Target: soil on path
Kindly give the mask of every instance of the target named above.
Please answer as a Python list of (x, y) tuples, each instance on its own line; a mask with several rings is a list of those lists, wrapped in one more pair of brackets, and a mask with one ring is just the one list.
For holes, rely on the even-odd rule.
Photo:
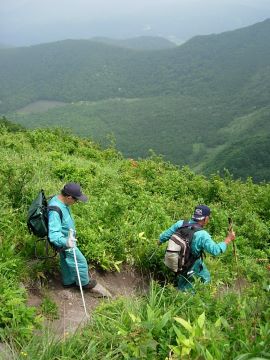
[[(57, 334), (64, 337), (68, 333), (74, 332), (78, 327), (83, 325), (83, 324), (90, 319), (86, 316), (80, 291), (74, 288), (68, 289), (63, 288), (60, 278), (58, 277), (50, 279), (46, 287), (40, 289), (34, 287), (28, 290), (29, 292), (28, 305), (39, 308), (45, 295), (57, 305), (59, 317), (55, 320), (49, 321), (46, 324)], [(148, 280), (132, 272), (112, 273), (102, 273), (95, 271), (90, 274), (97, 280), (97, 282), (111, 293), (113, 299), (114, 299), (120, 296), (130, 297), (144, 293), (147, 289)], [(101, 301), (110, 301), (110, 299), (100, 297), (96, 294), (84, 291), (84, 296), (86, 308), (90, 318), (93, 311)]]

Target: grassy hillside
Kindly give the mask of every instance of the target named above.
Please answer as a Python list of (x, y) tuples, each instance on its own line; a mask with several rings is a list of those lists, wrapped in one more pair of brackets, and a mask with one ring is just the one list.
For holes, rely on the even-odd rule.
[[(270, 73), (269, 69), (270, 57), (270, 19), (246, 28), (217, 35), (195, 37), (183, 45), (172, 49), (149, 51), (137, 51), (93, 41), (66, 41), (23, 48), (9, 49), (0, 49), (0, 75), (2, 79), (0, 91), (0, 111), (7, 114), (10, 119), (27, 126), (59, 125), (72, 128), (75, 133), (92, 138), (104, 144), (107, 135), (113, 133), (116, 139), (117, 147), (127, 156), (134, 157), (147, 155), (150, 148), (176, 164), (188, 164), (195, 169), (201, 169), (207, 172), (207, 168), (224, 171), (222, 166), (232, 164), (231, 156), (220, 163), (220, 158), (214, 158), (224, 147), (237, 146), (239, 140), (250, 137), (251, 128), (245, 127), (239, 138), (222, 137), (222, 132), (227, 134), (239, 119), (249, 124), (249, 117), (253, 117), (264, 126), (252, 128), (252, 136), (259, 136), (261, 131), (267, 131), (267, 119), (269, 115)], [(248, 167), (243, 158), (244, 154), (240, 150), (233, 153), (241, 158), (237, 160), (237, 166), (228, 167), (233, 171), (241, 165), (240, 171), (234, 174), (244, 178), (251, 176), (258, 181), (270, 180), (269, 168), (263, 167), (269, 160), (268, 155), (259, 165), (256, 174), (253, 166)], [(67, 103), (67, 107), (49, 109), (47, 113), (25, 115), (11, 111), (40, 100)], [(255, 148), (248, 150), (255, 153)]]
[[(225, 180), (215, 175), (209, 179), (196, 175), (187, 168), (179, 169), (155, 156), (140, 161), (128, 160), (112, 148), (102, 150), (94, 143), (57, 130), (38, 130), (32, 131), (16, 128), (6, 120), (0, 127), (1, 174), (0, 179), (0, 297), (1, 301), (0, 322), (0, 339), (9, 342), (15, 358), (21, 359), (27, 356), (32, 359), (128, 359), (153, 359), (164, 360), (171, 352), (171, 359), (186, 358), (193, 359), (204, 358), (222, 360), (240, 359), (240, 354), (247, 359), (258, 356), (267, 358), (269, 351), (269, 325), (270, 316), (268, 303), (269, 275), (267, 268), (269, 256), (269, 221), (270, 197), (269, 184), (258, 185), (248, 182), (234, 181), (228, 176)], [(38, 336), (32, 337), (32, 332), (43, 323), (44, 317), (40, 309), (26, 306), (28, 288), (41, 277), (44, 284), (58, 268), (55, 261), (34, 261), (34, 238), (28, 234), (25, 221), (27, 209), (41, 187), (49, 194), (57, 193), (64, 183), (71, 180), (80, 182), (91, 201), (73, 206), (80, 247), (91, 264), (108, 271), (121, 270), (122, 266), (153, 274), (155, 278), (173, 280), (163, 264), (164, 248), (156, 246), (156, 241), (161, 231), (180, 218), (188, 218), (196, 203), (206, 203), (212, 208), (212, 215), (208, 230), (216, 241), (222, 241), (227, 231), (227, 217), (232, 216), (237, 236), (236, 244), (238, 259), (237, 266), (231, 246), (220, 258), (207, 257), (206, 262), (212, 274), (212, 284), (207, 286), (197, 285), (195, 295), (178, 293), (171, 285), (163, 287), (159, 282), (152, 285), (148, 294), (138, 298), (120, 299), (105, 303), (92, 315), (87, 327), (73, 336), (66, 335), (62, 340), (46, 337), (46, 328), (39, 328)], [(244, 286), (238, 291), (234, 290), (238, 279)]]

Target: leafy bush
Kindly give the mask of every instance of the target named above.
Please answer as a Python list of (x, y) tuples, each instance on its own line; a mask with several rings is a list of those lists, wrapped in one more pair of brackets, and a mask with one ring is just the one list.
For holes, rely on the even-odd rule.
[[(130, 358), (163, 359), (180, 353), (191, 358), (230, 359), (243, 354), (261, 354), (267, 347), (269, 313), (267, 303), (269, 283), (269, 219), (270, 197), (269, 184), (254, 184), (250, 179), (246, 182), (235, 181), (228, 174), (224, 179), (217, 175), (208, 178), (196, 175), (187, 167), (179, 169), (153, 154), (145, 160), (123, 159), (119, 153), (112, 148), (103, 151), (91, 142), (57, 130), (50, 131), (40, 130), (11, 133), (2, 126), (0, 141), (3, 170), (0, 175), (0, 274), (1, 280), (0, 295), (2, 307), (0, 317), (2, 338), (17, 336), (21, 349), (33, 359), (41, 357), (41, 347), (50, 346), (43, 352), (44, 359), (55, 358), (74, 358), (119, 359)], [(48, 195), (57, 193), (66, 181), (75, 181), (82, 183), (84, 192), (89, 195), (90, 201), (85, 204), (77, 204), (72, 208), (78, 234), (78, 243), (90, 264), (96, 265), (108, 271), (121, 271), (122, 266), (131, 267), (149, 274), (163, 282), (173, 282), (171, 275), (163, 265), (164, 248), (155, 246), (160, 233), (180, 218), (189, 218), (196, 204), (205, 203), (211, 207), (212, 214), (208, 229), (216, 241), (222, 241), (226, 235), (228, 224), (228, 217), (232, 217), (236, 233), (237, 263), (231, 246), (220, 258), (207, 257), (206, 261), (212, 275), (212, 284), (206, 287), (197, 282), (195, 295), (179, 293), (170, 286), (162, 288), (154, 284), (148, 296), (134, 299), (122, 299), (102, 305), (93, 317), (88, 329), (62, 343), (56, 340), (36, 339), (26, 345), (32, 331), (39, 321), (33, 309), (26, 307), (26, 292), (19, 285), (22, 280), (44, 278), (56, 269), (56, 262), (27, 262), (34, 257), (34, 237), (28, 233), (25, 222), (27, 210), (32, 200), (42, 187)], [(49, 300), (44, 300), (43, 309), (46, 313), (56, 315), (56, 310)], [(176, 318), (184, 319), (178, 324)]]
[(32, 307), (28, 307), (26, 304), (26, 292), (24, 288), (18, 286), (18, 284), (14, 283), (11, 284), (9, 280), (5, 277), (1, 275), (0, 278), (0, 302), (5, 306), (1, 306), (0, 313), (0, 338), (2, 341), (7, 338), (12, 339), (20, 339), (29, 340), (32, 336), (33, 330), (39, 325), (41, 321), (41, 317), (36, 315), (36, 309)]

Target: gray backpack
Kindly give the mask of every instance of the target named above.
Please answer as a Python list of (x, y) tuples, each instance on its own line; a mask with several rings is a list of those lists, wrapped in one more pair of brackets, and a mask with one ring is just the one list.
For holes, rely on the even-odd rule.
[(184, 222), (182, 226), (174, 233), (168, 241), (168, 245), (166, 251), (164, 261), (165, 265), (176, 274), (185, 273), (192, 267), (196, 260), (202, 256), (202, 253), (198, 256), (193, 255), (191, 251), (191, 246), (194, 233), (202, 229), (199, 224), (189, 224), (188, 222)]

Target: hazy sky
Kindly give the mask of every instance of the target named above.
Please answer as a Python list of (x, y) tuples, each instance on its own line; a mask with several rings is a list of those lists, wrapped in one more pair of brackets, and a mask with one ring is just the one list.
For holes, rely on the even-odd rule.
[(270, 17), (270, 0), (0, 0), (0, 43), (14, 45), (26, 45), (72, 38), (90, 38), (96, 36), (103, 36), (121, 38), (133, 37), (143, 35), (160, 36), (183, 41), (195, 35), (226, 31), (252, 24)]

